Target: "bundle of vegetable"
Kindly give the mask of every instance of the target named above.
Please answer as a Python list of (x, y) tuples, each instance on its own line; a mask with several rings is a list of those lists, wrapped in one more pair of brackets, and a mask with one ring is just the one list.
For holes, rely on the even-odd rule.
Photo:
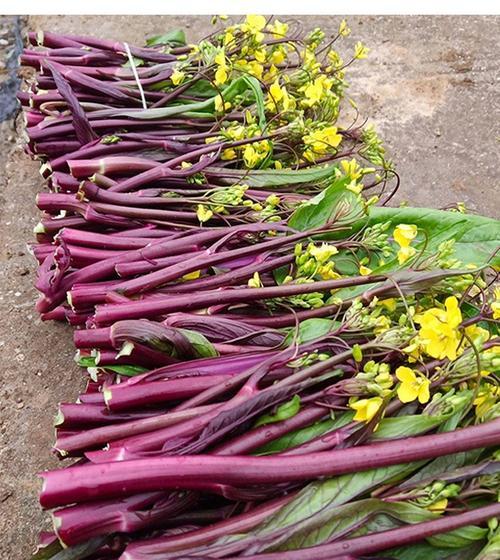
[(27, 121), (28, 151), (40, 160), (51, 192), (39, 194), (38, 205), (43, 214), (33, 251), (40, 264), (36, 286), (43, 295), (37, 305), (44, 319), (67, 320), (74, 325), (78, 362), (89, 370), (88, 385), (76, 404), (62, 403), (57, 419), (55, 452), (61, 457), (78, 457), (78, 464), (43, 474), (42, 507), (53, 509), (54, 533), (44, 536), (36, 558), (149, 560), (172, 558), (350, 558), (383, 556), (393, 558), (493, 558), (498, 554), (497, 504), (500, 436), (498, 329), (500, 291), (495, 287), (500, 229), (498, 221), (453, 211), (385, 208), (399, 182), (373, 128), (358, 125), (357, 106), (343, 107), (345, 67), (368, 53), (360, 42), (345, 65), (332, 44), (350, 33), (344, 21), (330, 42), (318, 28), (304, 37), (297, 24), (249, 15), (241, 23), (224, 26), (197, 45), (186, 45), (181, 31), (150, 39), (145, 49), (81, 36), (29, 35), (34, 48), (24, 51), (23, 62), (38, 69), (30, 91), (19, 94)]

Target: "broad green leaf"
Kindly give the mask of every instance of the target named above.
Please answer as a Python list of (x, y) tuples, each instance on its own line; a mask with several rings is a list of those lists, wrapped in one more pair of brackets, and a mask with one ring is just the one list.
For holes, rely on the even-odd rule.
[(254, 427), (283, 421), (293, 417), (299, 412), (300, 408), (300, 395), (294, 395), (291, 400), (288, 401), (277, 407), (275, 414), (267, 414), (260, 417), (256, 422)]
[(377, 429), (372, 435), (370, 439), (375, 441), (385, 439), (395, 439), (402, 438), (424, 433), (440, 425), (448, 417), (444, 416), (408, 415), (409, 416), (391, 417), (382, 419)]
[[(118, 115), (143, 120), (162, 119), (181, 114), (190, 117), (204, 117), (214, 112), (214, 107), (216, 95), (206, 99), (207, 100), (196, 102), (190, 102), (164, 107), (152, 108), (136, 111), (121, 111)], [(242, 77), (235, 80), (220, 92), (226, 101), (232, 101), (234, 97), (243, 93), (250, 87), (249, 83)]]
[(186, 91), (186, 95), (195, 95), (199, 97), (203, 97), (205, 98), (212, 97), (217, 94), (216, 90), (213, 86), (208, 80), (201, 79), (196, 81)]
[(266, 188), (297, 184), (316, 184), (334, 176), (337, 167), (333, 165), (326, 165), (324, 166), (313, 166), (305, 169), (293, 170), (289, 169), (277, 170), (270, 169), (260, 170), (247, 170), (229, 169), (214, 167), (207, 167), (204, 172), (208, 175), (217, 175), (221, 183), (230, 184), (240, 181), (253, 188), (257, 188), (262, 187)]
[[(434, 253), (442, 242), (452, 239), (456, 242), (454, 256), (464, 264), (473, 264), (478, 267), (488, 262), (493, 265), (500, 266), (500, 252), (490, 261), (493, 254), (500, 247), (500, 221), (494, 219), (481, 216), (423, 208), (396, 208), (372, 207), (369, 214), (368, 226), (383, 222), (391, 222), (390, 232), (399, 223), (416, 224), (421, 234), (416, 238), (420, 241), (413, 245), (417, 250), (425, 246), (424, 255), (430, 255)], [(427, 243), (422, 235), (423, 231), (427, 234)]]
[(399, 465), (343, 475), (326, 480), (313, 482), (303, 489), (294, 500), (282, 508), (268, 519), (259, 532), (265, 534), (276, 529), (291, 526), (297, 527), (299, 523), (306, 522), (317, 514), (322, 515), (326, 510), (328, 516), (340, 506), (366, 493), (384, 483), (403, 478), (418, 468), (419, 463), (404, 465)]
[[(299, 344), (312, 341), (324, 336), (333, 330), (338, 327), (338, 322), (329, 319), (317, 318), (313, 318), (311, 319), (306, 319), (299, 324), (297, 336), (295, 340)], [(288, 330), (288, 333), (284, 341), (284, 345), (290, 345), (294, 339), (297, 330), (293, 328)]]
[(275, 453), (300, 445), (317, 437), (332, 429), (333, 420), (329, 419), (324, 421), (315, 423), (311, 425), (301, 429), (293, 431), (259, 448), (254, 454), (263, 455)]
[(281, 536), (274, 540), (271, 546), (266, 546), (265, 550), (290, 550), (310, 547), (334, 540), (336, 538), (359, 535), (387, 530), (398, 526), (401, 522), (414, 524), (437, 518), (435, 514), (410, 503), (398, 502), (389, 503), (378, 499), (365, 499), (334, 507), (330, 505), (296, 525), (286, 534), (286, 538)]
[[(390, 549), (379, 554), (380, 558), (399, 560), (479, 560), (476, 556), (481, 547), (477, 542), (474, 545), (459, 549), (439, 548), (433, 546), (426, 542), (419, 543), (414, 543), (410, 546), (405, 546), (398, 548)], [(497, 557), (485, 559), (480, 560), (496, 560)]]
[(77, 362), (79, 366), (89, 368), (97, 368), (103, 371), (111, 371), (120, 375), (127, 376), (131, 377), (148, 371), (148, 369), (141, 366), (124, 364), (114, 365), (99, 366), (96, 362), (96, 358), (92, 356), (85, 356), (79, 358)]
[(448, 455), (444, 455), (433, 460), (408, 479), (405, 483), (414, 484), (421, 480), (435, 476), (438, 478), (440, 474), (464, 467), (469, 464), (474, 464), (482, 452), (482, 449), (463, 452)]
[(489, 539), (487, 543), (474, 560), (498, 560), (500, 557), (500, 528), (497, 528), (493, 534), (489, 536)]
[(195, 356), (200, 358), (205, 357), (214, 357), (219, 355), (215, 348), (208, 340), (205, 336), (198, 332), (186, 329), (178, 329), (190, 342), (195, 352)]
[(442, 534), (437, 534), (427, 539), (430, 544), (437, 547), (450, 548), (458, 548), (465, 547), (477, 541), (483, 540), (488, 535), (488, 529), (472, 525), (464, 527)]
[(330, 238), (346, 237), (363, 227), (365, 212), (360, 196), (347, 189), (346, 186), (349, 182), (349, 178), (340, 178), (317, 195), (300, 205), (293, 213), (287, 222), (289, 226), (300, 231), (312, 230), (329, 224), (344, 227), (344, 230), (333, 235), (329, 234)]
[(108, 370), (123, 376), (131, 377), (137, 375), (139, 375), (149, 370), (148, 369), (140, 366), (133, 365), (129, 365), (123, 364), (125, 365), (107, 366), (103, 366), (98, 369)]
[(244, 76), (243, 79), (245, 80), (253, 94), (256, 104), (257, 114), (259, 118), (259, 125), (263, 131), (266, 126), (265, 105), (264, 98), (260, 83), (255, 77), (249, 76)]
[(151, 37), (146, 40), (146, 46), (163, 45), (168, 45), (172, 47), (182, 46), (186, 46), (186, 39), (185, 32), (181, 29), (174, 29), (164, 34)]

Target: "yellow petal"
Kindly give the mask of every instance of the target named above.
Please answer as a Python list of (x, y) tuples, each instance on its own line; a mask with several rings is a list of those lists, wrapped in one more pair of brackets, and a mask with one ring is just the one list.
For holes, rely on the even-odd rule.
[(430, 399), (430, 395), (429, 388), (430, 384), (429, 380), (423, 378), (418, 391), (418, 399), (421, 404), (423, 404), (427, 403)]
[(415, 372), (412, 369), (405, 366), (401, 366), (396, 369), (395, 375), (396, 374), (397, 379), (403, 383), (415, 383), (417, 379)]
[(418, 390), (415, 384), (411, 384), (401, 383), (397, 389), (397, 394), (400, 401), (404, 403), (408, 403), (414, 401), (418, 396)]

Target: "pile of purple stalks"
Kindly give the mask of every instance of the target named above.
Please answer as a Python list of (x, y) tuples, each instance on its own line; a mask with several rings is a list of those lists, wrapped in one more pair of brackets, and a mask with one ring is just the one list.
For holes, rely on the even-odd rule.
[(18, 94), (26, 121), (26, 151), (40, 162), (47, 189), (36, 197), (42, 215), (31, 250), (39, 263), (36, 287), (42, 295), (36, 306), (44, 320), (68, 321), (73, 327), (78, 362), (85, 370), (88, 384), (75, 403), (61, 403), (56, 420), (55, 454), (76, 460), (61, 469), (43, 473), (42, 507), (52, 510), (54, 531), (42, 534), (36, 560), (142, 560), (231, 558), (297, 560), (390, 558), (403, 560), (488, 559), (499, 558), (500, 405), (499, 346), (500, 290), (497, 286), (499, 222), (454, 211), (386, 207), (400, 182), (376, 132), (359, 117), (355, 102), (346, 103), (345, 68), (369, 52), (359, 41), (344, 63), (336, 44), (349, 44), (346, 22), (329, 38), (320, 28), (304, 34), (297, 22), (248, 15), (238, 23), (216, 21), (215, 32), (195, 45), (187, 45), (181, 30), (149, 39), (145, 48), (91, 37), (31, 33), (20, 63), (34, 69), (30, 85)]

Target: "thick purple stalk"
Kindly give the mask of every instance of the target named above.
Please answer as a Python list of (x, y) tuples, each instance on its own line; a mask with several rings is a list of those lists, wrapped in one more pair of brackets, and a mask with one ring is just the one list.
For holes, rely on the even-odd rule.
[[(500, 515), (500, 504), (497, 503), (473, 509), (456, 515), (446, 515), (440, 518), (420, 523), (406, 525), (398, 528), (343, 540), (308, 548), (276, 552), (246, 555), (246, 560), (339, 560), (347, 554), (357, 557), (360, 555), (373, 554), (389, 549), (413, 544), (426, 538), (441, 533), (446, 533), (465, 526), (483, 523)], [(127, 556), (126, 554), (122, 556), (122, 560), (140, 560), (132, 556)], [(227, 557), (227, 560), (235, 560), (239, 557)]]
[[(54, 293), (37, 303), (37, 309), (42, 312), (48, 311), (66, 299), (66, 292), (76, 283), (87, 283), (93, 281), (105, 279), (114, 274), (114, 268), (117, 263), (135, 261), (139, 259), (151, 259), (184, 253), (185, 249), (193, 244), (202, 244), (215, 241), (231, 233), (255, 233), (269, 230), (269, 224), (256, 223), (243, 226), (236, 226), (229, 228), (202, 230), (198, 233), (190, 233), (189, 237), (184, 234), (177, 234), (166, 239), (159, 239), (148, 247), (124, 252), (120, 256), (107, 259), (71, 273), (64, 277), (58, 286), (54, 289)], [(285, 226), (273, 225), (273, 229), (280, 231), (288, 230)], [(62, 217), (57, 223), (66, 219)]]
[[(181, 253), (180, 255), (158, 258), (152, 261), (143, 260), (126, 263), (118, 263), (115, 268), (117, 275), (122, 278), (126, 278), (150, 272), (170, 266), (186, 260), (186, 255)], [(190, 254), (190, 259), (197, 254), (201, 254), (197, 245), (196, 245), (186, 247), (186, 254)]]
[[(279, 257), (274, 257), (257, 255), (254, 262), (246, 266), (243, 266), (234, 270), (176, 285), (171, 288), (171, 291), (177, 293), (195, 292), (198, 290), (206, 290), (206, 289), (233, 285), (252, 277), (255, 272), (262, 273), (268, 272), (292, 263), (294, 259), (294, 255), (286, 255)], [(221, 263), (222, 268), (225, 263)]]
[(152, 318), (174, 312), (201, 309), (216, 305), (224, 305), (250, 302), (274, 298), (332, 290), (341, 288), (376, 283), (386, 279), (382, 276), (359, 276), (338, 280), (322, 281), (300, 284), (290, 284), (260, 288), (237, 288), (230, 290), (216, 290), (187, 295), (158, 297), (150, 301), (135, 302), (119, 304), (102, 305), (96, 308), (95, 318), (96, 324), (104, 325), (125, 319)]
[(96, 173), (106, 174), (121, 173), (134, 173), (152, 169), (160, 165), (159, 163), (145, 158), (126, 156), (110, 156), (97, 159), (77, 159), (73, 160), (69, 159), (66, 162), (73, 177), (81, 179), (89, 177)]
[[(186, 274), (211, 266), (222, 263), (277, 249), (294, 243), (303, 239), (311, 236), (313, 232), (301, 232), (290, 235), (283, 236), (267, 241), (244, 247), (217, 252), (218, 242), (199, 256), (187, 259), (184, 263), (181, 263), (150, 274), (145, 277), (127, 281), (122, 287), (121, 291), (126, 295), (132, 295), (153, 289), (170, 281), (180, 278)], [(232, 230), (228, 229), (224, 238), (231, 239)]]
[[(151, 412), (149, 417), (136, 419), (128, 421), (122, 421), (118, 424), (107, 425), (100, 427), (88, 429), (82, 431), (75, 434), (62, 437), (58, 437), (54, 446), (54, 450), (62, 456), (70, 456), (105, 445), (117, 440), (145, 433), (170, 426), (185, 420), (190, 419), (206, 412), (218, 405), (206, 405), (185, 411), (175, 412), (168, 412), (163, 414)], [(123, 416), (127, 416), (122, 413), (113, 413), (108, 415), (110, 418)], [(133, 416), (132, 412), (129, 416)]]
[(104, 393), (106, 405), (112, 412), (139, 409), (144, 406), (149, 406), (183, 399), (193, 396), (210, 387), (216, 386), (227, 379), (226, 375), (213, 375), (188, 377), (163, 381), (153, 382), (134, 386), (134, 391), (125, 390), (121, 389), (122, 385), (120, 384), (113, 385), (105, 389)]
[(295, 497), (293, 493), (264, 503), (231, 518), (200, 529), (196, 529), (183, 534), (136, 541), (129, 544), (124, 554), (124, 559), (135, 560), (144, 559), (154, 555), (176, 551), (181, 551), (188, 548), (209, 543), (220, 537), (232, 534), (245, 532), (255, 527), (275, 513)]
[[(96, 499), (104, 499), (144, 492), (175, 488), (190, 489), (195, 483), (197, 488), (203, 483), (218, 483), (238, 486), (256, 484), (275, 484), (283, 482), (302, 481), (417, 461), (479, 448), (500, 445), (500, 418), (486, 423), (445, 433), (406, 438), (403, 444), (401, 440), (391, 441), (302, 456), (276, 457), (271, 456), (259, 457), (231, 456), (227, 457), (209, 456), (176, 456), (77, 466), (71, 468), (41, 473), (44, 483), (40, 498), (42, 507), (49, 508)], [(500, 503), (497, 507), (497, 515), (500, 511)]]
[(329, 412), (323, 407), (318, 407), (314, 406), (303, 409), (294, 416), (286, 420), (272, 424), (262, 425), (220, 445), (215, 448), (214, 453), (218, 455), (239, 455), (249, 453), (269, 442), (274, 440), (292, 431), (309, 425), (323, 418)]
[(174, 493), (170, 495), (163, 492), (156, 492), (128, 497), (119, 501), (114, 500), (94, 502), (90, 504), (77, 505), (53, 512), (53, 521), (58, 537), (65, 545), (70, 546), (87, 540), (95, 536), (119, 532), (130, 533), (153, 527), (166, 519), (175, 515), (196, 504), (198, 498), (195, 493), (185, 493), (184, 496)]
[(76, 403), (60, 403), (59, 410), (55, 423), (56, 427), (83, 429), (90, 429), (96, 426), (121, 423), (149, 418), (153, 416), (157, 416), (162, 411), (149, 411), (145, 410), (131, 413), (112, 413), (105, 407), (92, 404)]

